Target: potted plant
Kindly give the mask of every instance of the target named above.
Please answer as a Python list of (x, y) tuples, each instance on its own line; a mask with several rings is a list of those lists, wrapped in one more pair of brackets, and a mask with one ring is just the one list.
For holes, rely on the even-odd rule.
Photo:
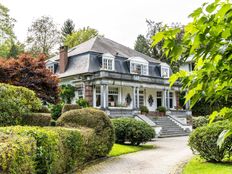
[(166, 114), (166, 108), (164, 106), (160, 106), (156, 108), (158, 109), (157, 110), (159, 114), (159, 116), (165, 116)]
[(145, 106), (140, 106), (140, 110), (141, 114), (145, 115), (149, 113), (149, 111), (147, 107)]

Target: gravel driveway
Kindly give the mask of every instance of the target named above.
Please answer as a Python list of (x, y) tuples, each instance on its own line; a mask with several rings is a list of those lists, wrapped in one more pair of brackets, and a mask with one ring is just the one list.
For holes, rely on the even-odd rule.
[(174, 138), (166, 138), (158, 139), (151, 144), (155, 144), (156, 148), (154, 149), (141, 151), (139, 152), (123, 155), (118, 157), (110, 158), (100, 163), (87, 168), (81, 174), (170, 174), (173, 170), (180, 162), (188, 160), (193, 155), (187, 144), (188, 137), (176, 137)]

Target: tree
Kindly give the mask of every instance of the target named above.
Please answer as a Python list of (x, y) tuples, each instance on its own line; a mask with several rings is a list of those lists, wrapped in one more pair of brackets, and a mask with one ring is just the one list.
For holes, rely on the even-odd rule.
[(72, 100), (75, 96), (75, 87), (69, 84), (67, 85), (62, 85), (61, 88), (60, 96), (64, 102), (68, 102), (66, 103), (70, 104)]
[(69, 34), (70, 35), (75, 32), (75, 26), (74, 22), (70, 19), (67, 19), (64, 23), (61, 29), (62, 38), (63, 42)]
[[(164, 31), (157, 33), (154, 37), (154, 45), (158, 43), (164, 39), (163, 51), (165, 52), (166, 56), (170, 57), (174, 62), (182, 59), (186, 60), (191, 55), (196, 63), (194, 71), (190, 73), (182, 70), (170, 77), (171, 86), (178, 78), (183, 84), (182, 88), (188, 90), (188, 91), (185, 97), (186, 102), (191, 99), (191, 107), (195, 105), (195, 103), (202, 99), (213, 104), (219, 101), (222, 101), (220, 111), (214, 111), (211, 115), (211, 121), (213, 121), (216, 116), (223, 116), (226, 118), (232, 118), (232, 65), (232, 47), (231, 43), (232, 37), (232, 3), (228, 0), (216, 0), (212, 3), (204, 3), (201, 7), (197, 9), (189, 16), (193, 18), (193, 21), (186, 25), (184, 29), (185, 33), (180, 42), (176, 42), (176, 36), (182, 31), (177, 28), (171, 29), (167, 29)], [(225, 137), (232, 134), (232, 130), (223, 133), (227, 136), (220, 136)]]
[(64, 42), (64, 44), (70, 48), (74, 47), (94, 37), (98, 35), (99, 35), (98, 31), (95, 29), (89, 27), (85, 27), (81, 29), (80, 29), (76, 32), (72, 33), (72, 34), (67, 36)]
[(47, 16), (43, 16), (33, 21), (32, 26), (28, 29), (28, 33), (27, 40), (29, 50), (33, 53), (37, 54), (42, 53), (48, 56), (50, 56), (55, 46), (60, 43), (60, 34), (55, 23), (54, 23), (53, 19)]
[(164, 30), (166, 29), (164, 28), (180, 28), (181, 30), (181, 31), (176, 39), (178, 40), (176, 41), (180, 40), (183, 35), (183, 27), (181, 24), (177, 23), (172, 23), (172, 25), (170, 26), (165, 25), (161, 22), (155, 22), (151, 20), (146, 20), (147, 25), (148, 29), (146, 36), (140, 35), (137, 38), (136, 43), (134, 47), (135, 50), (140, 52), (144, 54), (153, 58), (158, 59), (167, 63), (171, 65), (172, 70), (175, 72), (178, 71), (179, 67), (182, 62), (176, 62), (172, 64), (171, 64), (171, 60), (165, 55), (162, 49), (163, 43), (163, 41), (161, 41), (155, 45), (151, 44), (153, 43), (153, 39), (152, 38), (155, 34)]
[(45, 60), (45, 56), (41, 55), (35, 58), (34, 58), (27, 54), (23, 54), (17, 59), (6, 59), (8, 60), (1, 59), (0, 62), (0, 82), (5, 83), (6, 83), (18, 86), (23, 86), (35, 91), (35, 92), (39, 98), (46, 102), (53, 103), (57, 103), (59, 100), (59, 90), (58, 83), (59, 81), (57, 77), (55, 76), (47, 69), (46, 68), (44, 60)]

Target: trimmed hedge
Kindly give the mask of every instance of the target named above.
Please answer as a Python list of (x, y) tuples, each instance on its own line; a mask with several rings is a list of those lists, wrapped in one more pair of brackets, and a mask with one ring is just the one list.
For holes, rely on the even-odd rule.
[(34, 138), (30, 137), (26, 137), (17, 135), (5, 134), (1, 132), (0, 133), (0, 173), (7, 174), (11, 173), (22, 174), (31, 174), (35, 173), (35, 164), (36, 144)]
[(57, 125), (59, 126), (72, 127), (85, 127), (94, 129), (94, 131), (96, 135), (97, 136), (92, 138), (96, 139), (92, 149), (95, 151), (97, 156), (104, 156), (109, 153), (114, 143), (114, 138), (115, 134), (114, 133), (114, 129), (110, 119), (109, 118), (103, 111), (92, 108), (82, 108), (84, 109), (72, 110), (68, 111), (61, 115), (61, 116), (57, 121)]
[(71, 110), (77, 109), (81, 109), (81, 107), (79, 105), (75, 104), (65, 104), (62, 109), (62, 113), (64, 113)]
[(116, 142), (120, 144), (124, 144), (125, 142), (129, 142), (133, 145), (138, 145), (142, 143), (144, 143), (150, 140), (155, 137), (155, 130), (150, 126), (144, 122), (136, 120), (132, 118), (120, 118), (116, 119), (112, 119), (113, 124), (115, 128)]
[(29, 113), (31, 114), (27, 114), (23, 115), (22, 120), (22, 124), (24, 125), (39, 126), (49, 126), (52, 118), (51, 119), (51, 114), (47, 113)]
[(208, 124), (209, 122), (208, 117), (204, 116), (199, 116), (197, 117), (192, 117), (192, 125), (193, 129), (197, 129), (196, 128), (204, 126)]
[[(43, 128), (39, 127), (19, 126), (13, 127), (1, 127), (0, 130), (0, 139), (6, 140), (6, 143), (0, 143), (0, 169), (5, 173), (13, 173), (22, 174), (26, 173), (49, 174), (53, 173), (56, 174), (61, 174), (69, 172), (75, 169), (76, 167), (81, 166), (86, 162), (93, 159), (97, 158), (99, 154), (99, 151), (104, 151), (104, 149), (100, 149), (96, 150), (95, 144), (97, 144), (99, 140), (93, 129), (86, 128), (76, 129), (72, 128), (50, 127)], [(5, 136), (10, 137), (12, 136), (17, 138), (7, 142)], [(9, 157), (8, 154), (12, 154)]]
[(227, 138), (224, 143), (224, 144), (220, 149), (217, 145), (217, 141), (220, 134), (223, 130), (231, 129), (232, 128), (231, 124), (227, 121), (219, 121), (208, 125), (200, 127), (199, 127), (192, 132), (189, 139), (189, 145), (193, 151), (194, 152), (198, 152), (202, 158), (203, 158), (208, 161), (216, 162), (220, 162), (227, 158), (229, 158), (230, 154), (232, 151), (232, 138)]
[(23, 114), (30, 112), (33, 110), (38, 110), (40, 109), (42, 105), (40, 100), (36, 97), (36, 94), (32, 91), (28, 89), (23, 87), (19, 87), (11, 85), (0, 83), (0, 126), (5, 126), (21, 124)]

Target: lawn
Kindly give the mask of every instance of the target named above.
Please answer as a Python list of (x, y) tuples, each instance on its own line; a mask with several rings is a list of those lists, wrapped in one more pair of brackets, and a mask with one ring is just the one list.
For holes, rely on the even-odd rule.
[(199, 157), (200, 156), (196, 156), (185, 166), (182, 174), (231, 174), (232, 172), (232, 164), (224, 163), (225, 164), (219, 163), (211, 163), (207, 162)]
[(154, 147), (153, 145), (144, 145), (136, 146), (128, 145), (114, 144), (114, 145), (110, 153), (109, 154), (110, 157), (117, 156), (124, 154), (132, 153), (135, 152), (143, 150), (155, 148)]

